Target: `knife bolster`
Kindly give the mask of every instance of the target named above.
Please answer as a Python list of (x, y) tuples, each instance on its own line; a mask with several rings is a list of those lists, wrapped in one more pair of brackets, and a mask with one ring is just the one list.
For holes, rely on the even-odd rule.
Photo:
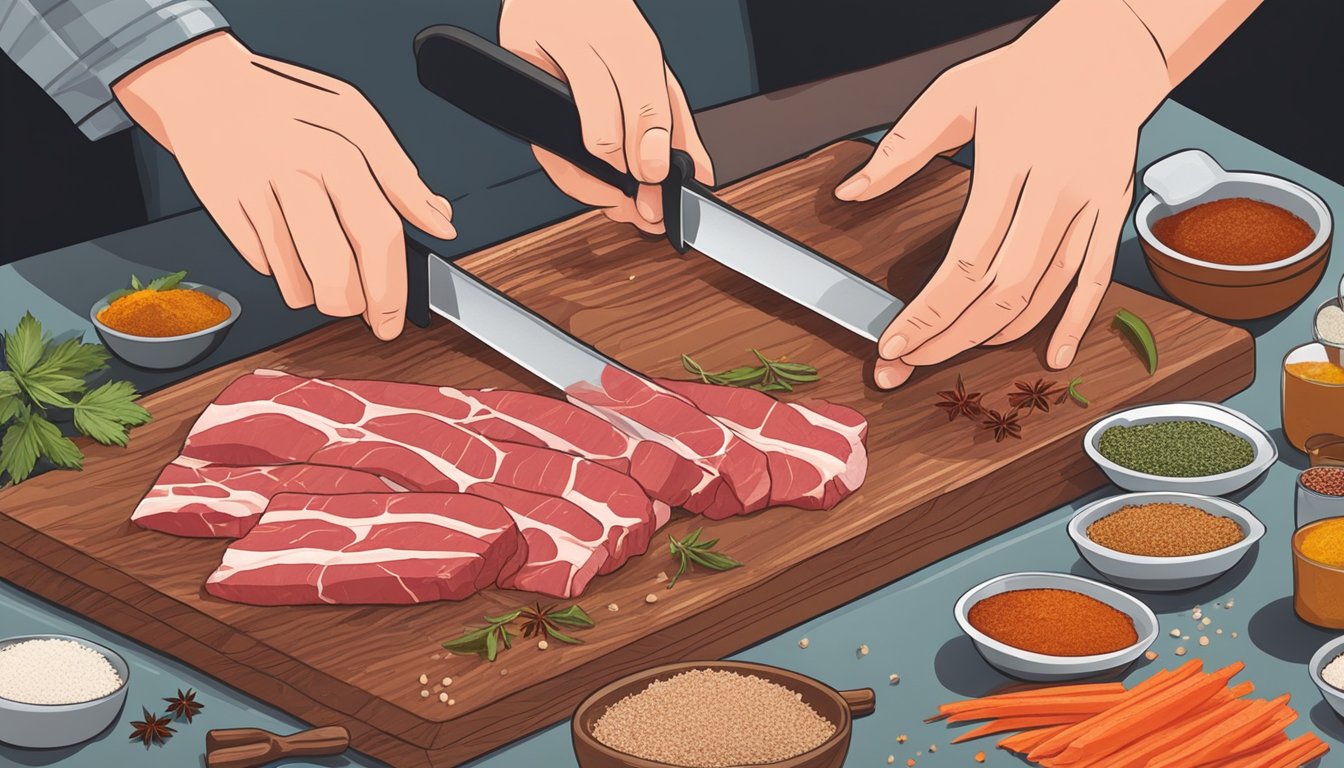
[(429, 259), (432, 254), (432, 250), (412, 238), (406, 237), (407, 278), (406, 320), (421, 328), (429, 326), (431, 314), (429, 302)]
[(694, 177), (694, 162), (685, 151), (674, 149), (671, 154), (668, 176), (662, 186), (664, 221), (667, 238), (678, 253), (684, 254), (689, 249), (684, 237), (681, 211), (681, 192), (684, 187), (698, 185)]

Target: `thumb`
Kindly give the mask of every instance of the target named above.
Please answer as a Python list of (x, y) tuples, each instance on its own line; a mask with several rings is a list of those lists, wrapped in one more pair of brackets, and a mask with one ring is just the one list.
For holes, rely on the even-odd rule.
[(849, 201), (866, 201), (891, 190), (922, 168), (936, 155), (958, 148), (972, 139), (975, 125), (966, 110), (953, 106), (956, 102), (950, 88), (936, 81), (915, 102), (883, 138), (866, 164), (837, 187), (834, 193), (838, 199)]
[(381, 190), (401, 216), (417, 228), (443, 239), (454, 239), (458, 234), (452, 222), (452, 207), (447, 199), (433, 192), (421, 178), (415, 166), (391, 131), (370, 104), (347, 131), (341, 131), (360, 150)]

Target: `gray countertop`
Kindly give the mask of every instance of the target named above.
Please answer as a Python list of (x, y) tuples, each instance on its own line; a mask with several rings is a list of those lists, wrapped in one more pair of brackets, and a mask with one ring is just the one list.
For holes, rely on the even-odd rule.
[[(986, 692), (1005, 681), (979, 658), (953, 622), (952, 604), (964, 590), (986, 578), (1013, 570), (1058, 570), (1096, 576), (1077, 556), (1064, 531), (1069, 515), (1086, 502), (1118, 491), (1105, 488), (743, 651), (738, 658), (790, 667), (841, 688), (868, 686), (877, 690), (877, 713), (856, 723), (848, 766), (881, 766), (891, 754), (902, 765), (920, 751), (919, 765), (967, 765), (977, 749), (989, 752), (988, 766), (1017, 762), (984, 742), (949, 746), (950, 730), (921, 722), (942, 701)], [(1344, 753), (1344, 723), (1326, 707), (1305, 674), (1310, 653), (1335, 634), (1308, 626), (1292, 614), (1288, 540), (1292, 530), (1293, 480), (1306, 459), (1283, 441), (1279, 411), (1280, 361), (1286, 350), (1309, 339), (1310, 311), (1339, 285), (1344, 265), (1337, 257), (1313, 296), (1285, 315), (1243, 324), (1256, 336), (1258, 376), (1251, 387), (1228, 402), (1265, 426), (1279, 443), (1281, 458), (1260, 484), (1237, 498), (1265, 522), (1270, 532), (1234, 572), (1190, 594), (1138, 595), (1159, 614), (1163, 632), (1154, 648), (1162, 655), (1155, 664), (1170, 664), (1178, 641), (1165, 634), (1174, 627), (1196, 636), (1189, 612), (1198, 603), (1213, 620), (1208, 648), (1185, 642), (1192, 654), (1216, 665), (1240, 658), (1262, 694), (1290, 693), (1302, 718), (1289, 729), (1294, 734), (1311, 728)], [(56, 330), (67, 333), (88, 333), (87, 309), (110, 281), (118, 284), (132, 271), (190, 269), (193, 278), (227, 289), (242, 298), (247, 309), (229, 340), (202, 368), (241, 356), (307, 330), (322, 322), (314, 313), (285, 310), (269, 281), (249, 273), (203, 214), (191, 213), (0, 269), (0, 327), (10, 327), (27, 308)], [(173, 660), (0, 581), (0, 635), (62, 630), (95, 639), (122, 651), (133, 668), (128, 706), (118, 723), (94, 741), (66, 750), (39, 752), (0, 747), (0, 765), (62, 765), (107, 768), (199, 765), (205, 729), (249, 725), (283, 731), (301, 723)], [(1262, 170), (1285, 176), (1318, 192), (1334, 210), (1344, 210), (1344, 188), (1287, 161), (1173, 103), (1165, 104), (1142, 132), (1140, 166), (1180, 148), (1202, 147), (1229, 168)], [(142, 704), (155, 709), (161, 698), (186, 685), (198, 689), (207, 708), (196, 725), (184, 725), (165, 748), (144, 749), (127, 743), (128, 722)], [(484, 768), (573, 765), (566, 722), (526, 737), (473, 763)], [(1117, 280), (1157, 293), (1128, 229), (1116, 269)], [(377, 765), (354, 754), (321, 762), (295, 761), (290, 765)], [(121, 370), (145, 388), (166, 384), (168, 376)], [(1344, 766), (1344, 756), (1332, 753), (1322, 764)], [(470, 226), (468, 213), (459, 208), (464, 233)], [(861, 659), (854, 651), (862, 643), (872, 651)], [(898, 687), (887, 682), (893, 672), (902, 678)], [(805, 651), (796, 642), (805, 635), (811, 641)], [(909, 742), (898, 745), (896, 735), (909, 734)], [(1232, 609), (1220, 606), (1235, 597)]]

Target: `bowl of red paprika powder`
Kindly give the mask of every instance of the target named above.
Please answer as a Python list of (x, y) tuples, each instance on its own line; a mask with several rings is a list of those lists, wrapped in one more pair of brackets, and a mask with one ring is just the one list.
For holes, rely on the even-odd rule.
[(1294, 182), (1266, 173), (1224, 170), (1213, 158), (1200, 150), (1183, 150), (1153, 163), (1143, 174), (1143, 182), (1151, 192), (1140, 201), (1135, 214), (1135, 225), (1150, 271), (1159, 285), (1171, 298), (1208, 315), (1229, 320), (1246, 320), (1270, 316), (1291, 307), (1311, 293), (1325, 271), (1331, 249), (1333, 226), (1331, 211), (1319, 196)]
[[(205, 358), (219, 346), (241, 313), (241, 304), (230, 293), (198, 283), (181, 282), (171, 290), (140, 289), (132, 291), (121, 290), (107, 295), (92, 307), (89, 316), (100, 338), (112, 353), (129, 364), (145, 369), (166, 370), (184, 367)], [(115, 310), (121, 308), (116, 302), (135, 302), (130, 311), (118, 315)]]

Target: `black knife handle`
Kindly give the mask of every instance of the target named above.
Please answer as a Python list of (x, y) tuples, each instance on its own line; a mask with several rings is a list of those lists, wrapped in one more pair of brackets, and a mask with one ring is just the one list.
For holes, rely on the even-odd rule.
[(449, 25), (435, 25), (422, 30), (414, 39), (418, 78), (424, 87), (471, 115), (526, 142), (540, 146), (564, 158), (599, 180), (633, 197), (638, 188), (638, 181), (631, 175), (590, 154), (583, 144), (580, 116), (570, 89), (564, 82), (499, 46), (467, 30)]

